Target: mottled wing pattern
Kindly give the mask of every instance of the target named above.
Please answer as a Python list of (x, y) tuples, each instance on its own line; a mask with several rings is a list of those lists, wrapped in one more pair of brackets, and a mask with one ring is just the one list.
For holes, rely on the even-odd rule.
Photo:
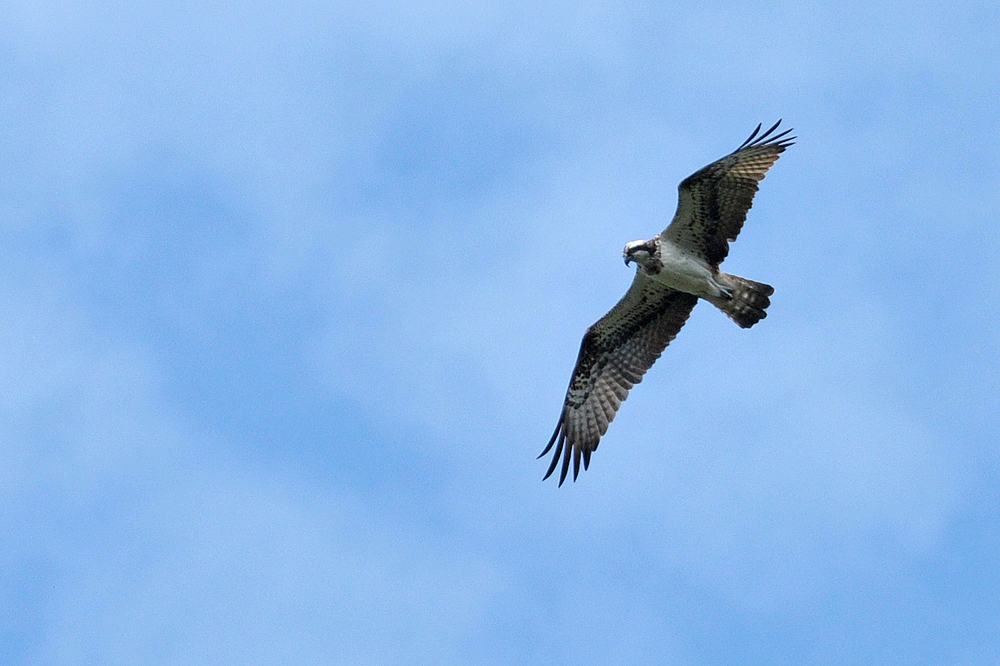
[(717, 266), (728, 256), (730, 242), (735, 240), (744, 223), (758, 188), (758, 184), (788, 146), (792, 145), (795, 137), (786, 137), (791, 130), (772, 135), (780, 121), (758, 137), (760, 125), (738, 149), (729, 155), (703, 168), (680, 183), (678, 209), (672, 222), (660, 236), (680, 246), (696, 252), (712, 265)]
[(633, 386), (641, 381), (643, 376), (684, 325), (697, 301), (696, 296), (668, 288), (637, 272), (631, 288), (615, 307), (588, 329), (584, 337), (557, 428), (540, 458), (556, 446), (552, 461), (544, 478), (551, 476), (562, 456), (562, 465), (559, 486), (565, 481), (572, 456), (574, 481), (578, 476), (581, 458), (585, 470), (589, 467), (590, 457)]

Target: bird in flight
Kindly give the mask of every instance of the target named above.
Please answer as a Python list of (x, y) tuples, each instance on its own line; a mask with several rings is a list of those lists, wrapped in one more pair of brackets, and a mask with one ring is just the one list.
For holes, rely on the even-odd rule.
[(744, 223), (761, 179), (796, 137), (789, 137), (790, 129), (774, 134), (781, 121), (761, 134), (761, 124), (737, 150), (696, 172), (680, 183), (678, 209), (669, 227), (652, 239), (629, 242), (622, 251), (625, 264), (636, 263), (636, 276), (626, 295), (603, 317), (586, 331), (555, 432), (539, 458), (556, 448), (544, 480), (551, 476), (562, 458), (559, 486), (565, 481), (572, 457), (574, 482), (579, 474), (581, 457), (585, 471), (589, 466), (590, 459), (625, 398), (682, 328), (699, 298), (709, 301), (742, 328), (749, 328), (765, 317), (773, 287), (718, 270)]

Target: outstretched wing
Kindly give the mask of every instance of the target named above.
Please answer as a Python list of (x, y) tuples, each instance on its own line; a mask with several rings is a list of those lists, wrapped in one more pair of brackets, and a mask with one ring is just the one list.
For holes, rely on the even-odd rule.
[(584, 337), (557, 428), (540, 458), (556, 446), (546, 479), (553, 473), (561, 456), (563, 460), (559, 485), (565, 481), (572, 452), (574, 472), (573, 479), (577, 478), (582, 456), (584, 469), (588, 469), (590, 457), (632, 387), (641, 381), (643, 376), (681, 329), (698, 300), (696, 296), (665, 287), (637, 271), (636, 277), (627, 293), (615, 307), (588, 329)]
[(757, 127), (748, 139), (733, 153), (703, 168), (680, 183), (678, 208), (673, 220), (661, 237), (696, 253), (713, 266), (717, 266), (728, 256), (729, 242), (734, 241), (742, 228), (758, 188), (758, 184), (788, 146), (793, 144), (795, 137), (787, 137), (791, 130), (772, 135), (780, 121), (758, 137), (762, 125)]

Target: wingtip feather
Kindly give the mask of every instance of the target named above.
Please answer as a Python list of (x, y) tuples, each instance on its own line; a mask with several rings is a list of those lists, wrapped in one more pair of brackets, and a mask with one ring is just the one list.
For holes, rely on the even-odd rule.
[(574, 446), (570, 445), (564, 447), (563, 454), (563, 462), (560, 474), (559, 488), (564, 482), (568, 473), (571, 454), (573, 447)]
[(772, 126), (757, 139), (757, 143), (764, 142), (771, 133), (779, 126), (782, 121), (780, 118), (776, 123)]
[(742, 149), (748, 145), (756, 137), (762, 126), (760, 122), (758, 125), (748, 138), (740, 145), (737, 151)]
[(546, 455), (552, 447), (563, 428), (565, 416), (565, 410), (560, 418), (555, 430), (547, 445), (546, 446), (536, 459), (539, 459)]
[[(542, 480), (548, 479), (553, 473), (558, 463), (566, 438), (565, 433), (562, 433), (559, 437), (557, 446), (552, 458), (552, 460), (548, 469)], [(547, 447), (546, 451), (552, 447)], [(542, 455), (544, 455), (544, 451)]]
[(787, 136), (794, 130), (790, 128), (777, 134), (771, 135), (780, 125), (783, 119), (779, 119), (776, 123), (764, 132), (760, 133), (762, 124), (758, 124), (758, 126), (746, 141), (734, 152), (738, 152), (743, 149), (767, 145), (771, 145), (776, 146), (782, 150), (793, 144), (797, 137), (793, 136)]

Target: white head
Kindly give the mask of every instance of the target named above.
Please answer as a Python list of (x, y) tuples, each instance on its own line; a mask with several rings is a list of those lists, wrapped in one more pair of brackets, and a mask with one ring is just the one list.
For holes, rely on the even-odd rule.
[(623, 250), (623, 259), (628, 266), (633, 260), (641, 266), (647, 266), (655, 257), (657, 246), (656, 239), (651, 240), (639, 240), (628, 243)]

